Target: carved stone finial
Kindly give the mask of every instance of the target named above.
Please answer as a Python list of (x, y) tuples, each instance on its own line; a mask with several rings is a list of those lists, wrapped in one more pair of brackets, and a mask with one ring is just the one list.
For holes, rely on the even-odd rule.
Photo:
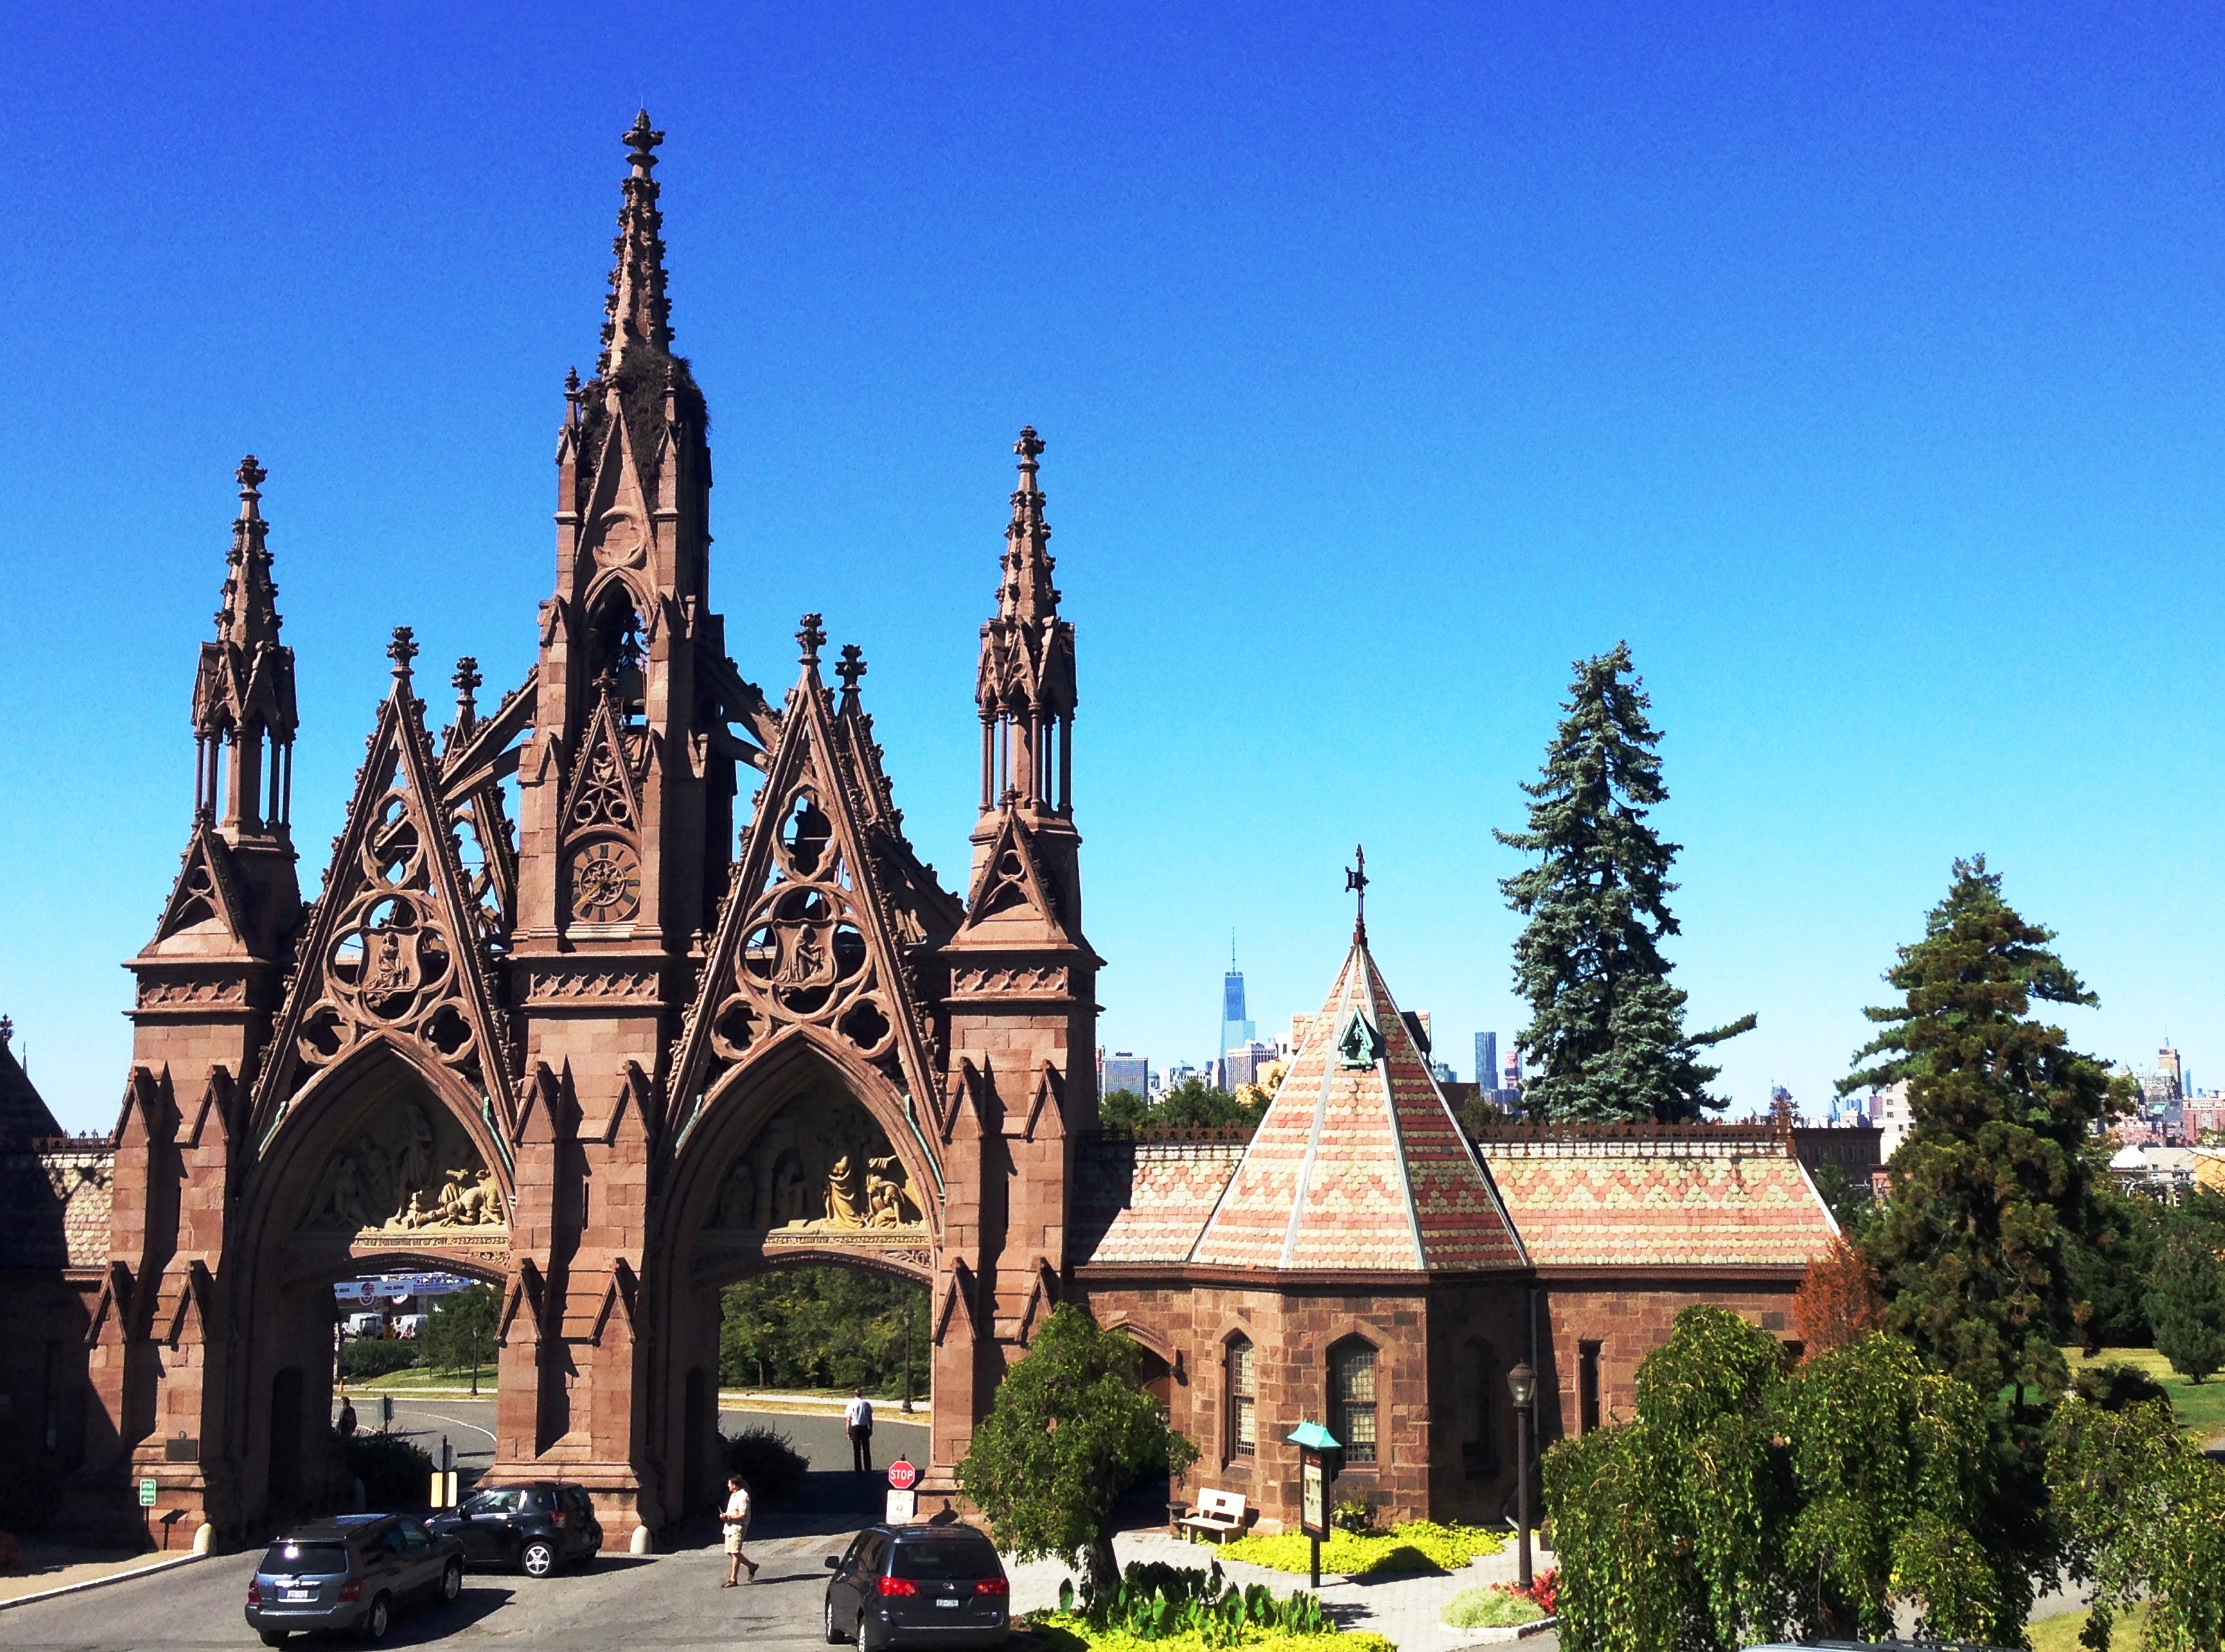
[(451, 680), (458, 693), (457, 711), (457, 725), (460, 731), (468, 731), (476, 722), (476, 690), (484, 683), (475, 657), (463, 656), (459, 659), (456, 670)]
[(250, 521), (258, 518), (259, 487), (267, 478), (267, 472), (259, 466), (254, 454), (245, 455), (236, 472), (236, 478), (239, 484), (243, 517)]
[(387, 652), (389, 658), (394, 661), (394, 675), (397, 680), (407, 681), (411, 674), (411, 662), (419, 652), (411, 627), (396, 626)]
[(859, 644), (848, 643), (842, 646), (836, 674), (844, 685), (846, 693), (854, 696), (859, 680), (867, 674), (868, 668)]
[(654, 150), (664, 141), (665, 133), (652, 129), (646, 108), (639, 110), (635, 123), (623, 136), (631, 151), (629, 158), (635, 176), (647, 179), (658, 161)]
[(607, 704), (617, 705), (620, 696), (621, 680), (618, 667), (613, 664), (606, 667), (595, 679), (595, 684), (599, 698)]
[(826, 639), (820, 613), (814, 612), (802, 615), (796, 638), (801, 649), (800, 663), (815, 666), (819, 661), (819, 652)]

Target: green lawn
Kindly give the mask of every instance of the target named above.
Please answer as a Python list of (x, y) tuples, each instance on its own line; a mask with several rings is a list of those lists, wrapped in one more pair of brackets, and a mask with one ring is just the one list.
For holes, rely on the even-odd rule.
[[(434, 1371), (419, 1366), (395, 1371), (377, 1377), (349, 1381), (345, 1387), (349, 1395), (391, 1393), (398, 1395), (433, 1389), (470, 1389), (472, 1375), (467, 1371)], [(480, 1395), (491, 1396), (496, 1391), (497, 1367), (483, 1365), (478, 1376)]]
[[(2082, 1652), (2080, 1636), (2089, 1620), (2089, 1611), (2083, 1610), (2035, 1622), (2026, 1627), (2032, 1652)], [(2111, 1649), (2133, 1649), (2142, 1645), (2147, 1609), (2139, 1605), (2112, 1624)]]
[(2074, 1348), (2063, 1350), (2075, 1372), (2093, 1364), (2121, 1364), (2136, 1367), (2165, 1387), (2182, 1427), (2204, 1444), (2225, 1434), (2225, 1373), (2196, 1385), (2172, 1370), (2165, 1358), (2152, 1349), (2107, 1349), (2089, 1361)]

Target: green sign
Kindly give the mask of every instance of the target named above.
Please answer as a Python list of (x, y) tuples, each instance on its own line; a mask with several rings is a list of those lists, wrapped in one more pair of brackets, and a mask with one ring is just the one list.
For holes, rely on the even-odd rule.
[(138, 1481), (138, 1504), (143, 1508), (151, 1508), (155, 1504), (158, 1487), (155, 1478), (147, 1478)]

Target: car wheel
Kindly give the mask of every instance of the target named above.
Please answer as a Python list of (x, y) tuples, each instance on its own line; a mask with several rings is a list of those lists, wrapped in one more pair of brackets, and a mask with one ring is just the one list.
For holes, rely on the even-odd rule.
[(825, 1639), (829, 1645), (843, 1644), (846, 1638), (838, 1624), (833, 1602), (831, 1598), (825, 1602)]
[(547, 1579), (556, 1570), (557, 1558), (554, 1546), (547, 1540), (534, 1540), (525, 1546), (521, 1555), (521, 1567), (528, 1576), (536, 1579)]
[(440, 1586), (440, 1598), (443, 1603), (453, 1603), (459, 1597), (461, 1590), (464, 1567), (460, 1560), (452, 1560), (443, 1572)]
[(362, 1632), (364, 1639), (374, 1642), (383, 1640), (390, 1630), (391, 1619), (391, 1606), (389, 1596), (382, 1592), (375, 1598), (364, 1619)]
[(866, 1616), (861, 1611), (857, 1621), (854, 1643), (858, 1652), (872, 1652), (869, 1643)]
[(288, 1631), (267, 1630), (260, 1632), (261, 1642), (267, 1647), (282, 1647), (288, 1642)]

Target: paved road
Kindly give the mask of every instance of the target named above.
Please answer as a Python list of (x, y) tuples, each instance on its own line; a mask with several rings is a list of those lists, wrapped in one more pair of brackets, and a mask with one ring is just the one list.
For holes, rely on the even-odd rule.
[[(761, 1423), (785, 1432), (814, 1465), (802, 1497), (791, 1507), (765, 1512), (750, 1550), (762, 1567), (757, 1584), (723, 1591), (724, 1558), (708, 1521), (671, 1554), (637, 1558), (623, 1553), (627, 1533), (609, 1533), (607, 1552), (588, 1570), (537, 1582), (502, 1573), (472, 1574), (454, 1606), (430, 1608), (399, 1619), (387, 1645), (536, 1648), (558, 1644), (581, 1652), (638, 1648), (819, 1647), (825, 1555), (878, 1511), (886, 1481), (853, 1474), (840, 1418), (732, 1411), (720, 1415), (724, 1433)], [(242, 1613), (255, 1555), (231, 1555), (0, 1613), (0, 1648), (69, 1649), (73, 1652), (183, 1652), (183, 1649), (259, 1647)], [(435, 1448), (444, 1433), (457, 1447), (460, 1468), (482, 1468), (491, 1459), (493, 1402), (435, 1398), (396, 1402), (395, 1427)], [(899, 1449), (925, 1461), (927, 1427), (884, 1419), (876, 1422), (875, 1464), (882, 1467)], [(358, 1407), (369, 1424), (376, 1407)]]

